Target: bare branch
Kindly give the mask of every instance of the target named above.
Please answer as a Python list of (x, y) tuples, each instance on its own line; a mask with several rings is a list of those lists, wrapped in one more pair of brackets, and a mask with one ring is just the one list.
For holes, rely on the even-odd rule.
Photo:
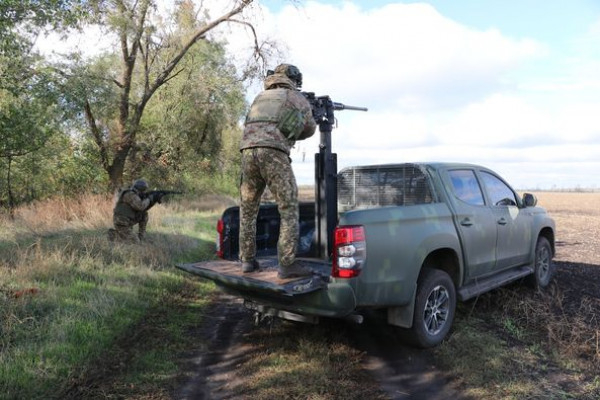
[(176, 72), (175, 72), (169, 76), (169, 77), (164, 80), (164, 83), (166, 83), (177, 76), (186, 69), (184, 68), (183, 68)]
[[(116, 84), (119, 88), (123, 87), (122, 83), (113, 78), (107, 78), (103, 76), (99, 75), (91, 74), (82, 74), (78, 76), (89, 78), (90, 78), (94, 80), (110, 82)], [(56, 67), (52, 66), (48, 67), (61, 76), (65, 78), (72, 78), (76, 76), (76, 75), (71, 74), (67, 73), (60, 69)], [(34, 71), (38, 71), (35, 68)]]
[(249, 27), (252, 32), (254, 41), (254, 53), (255, 57), (260, 58), (262, 61), (263, 66), (266, 65), (266, 60), (261, 50), (261, 47), (258, 42), (258, 37), (255, 29), (253, 25), (245, 21), (234, 19), (230, 19), (229, 22), (233, 22), (244, 25), (248, 27)]
[(233, 16), (238, 14), (254, 0), (242, 0), (241, 4), (229, 12), (198, 30), (192, 37), (183, 47), (181, 51), (173, 58), (162, 72), (156, 79), (149, 93), (147, 93), (149, 99), (154, 91), (164, 83), (166, 79), (180, 61), (192, 46), (198, 41), (205, 38), (206, 33), (222, 23), (230, 21)]

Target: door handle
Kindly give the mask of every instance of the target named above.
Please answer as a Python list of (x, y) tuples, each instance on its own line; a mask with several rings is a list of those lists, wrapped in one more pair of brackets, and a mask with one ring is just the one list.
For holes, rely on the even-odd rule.
[(499, 222), (497, 223), (501, 225), (505, 225), (509, 222), (504, 218), (501, 218), (496, 222)]
[(464, 218), (464, 219), (460, 221), (460, 224), (464, 226), (472, 226), (473, 224), (470, 218)]

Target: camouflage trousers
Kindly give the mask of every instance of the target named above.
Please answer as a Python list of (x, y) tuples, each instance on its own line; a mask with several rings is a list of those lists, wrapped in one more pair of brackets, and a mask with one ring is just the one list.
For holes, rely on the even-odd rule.
[[(112, 234), (115, 240), (131, 243), (138, 243), (144, 238), (149, 217), (147, 212), (142, 212), (138, 220), (133, 220), (129, 218), (121, 216), (114, 216), (113, 218), (114, 232)], [(138, 223), (138, 234), (136, 235), (133, 228)]]
[(285, 267), (294, 263), (298, 239), (298, 191), (289, 156), (282, 151), (269, 148), (251, 148), (242, 150), (242, 176), (240, 188), (241, 199), (240, 208), (239, 258), (243, 261), (251, 261), (256, 255), (256, 222), (262, 194), (267, 186), (275, 198), (280, 216), (280, 227), (277, 248), (279, 265)]

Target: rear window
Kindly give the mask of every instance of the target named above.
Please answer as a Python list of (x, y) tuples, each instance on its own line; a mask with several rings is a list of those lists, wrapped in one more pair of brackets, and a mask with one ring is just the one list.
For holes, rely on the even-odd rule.
[(353, 167), (343, 169), (338, 175), (338, 210), (343, 211), (354, 209), (391, 206), (425, 204), (434, 202), (428, 176), (419, 166), (411, 164), (402, 165)]

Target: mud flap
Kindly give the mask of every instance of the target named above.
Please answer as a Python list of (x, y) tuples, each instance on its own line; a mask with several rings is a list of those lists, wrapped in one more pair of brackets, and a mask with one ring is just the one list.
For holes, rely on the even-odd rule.
[(415, 302), (417, 287), (415, 286), (412, 297), (410, 301), (407, 305), (398, 307), (389, 307), (387, 314), (387, 320), (388, 324), (405, 328), (411, 328), (413, 324)]

